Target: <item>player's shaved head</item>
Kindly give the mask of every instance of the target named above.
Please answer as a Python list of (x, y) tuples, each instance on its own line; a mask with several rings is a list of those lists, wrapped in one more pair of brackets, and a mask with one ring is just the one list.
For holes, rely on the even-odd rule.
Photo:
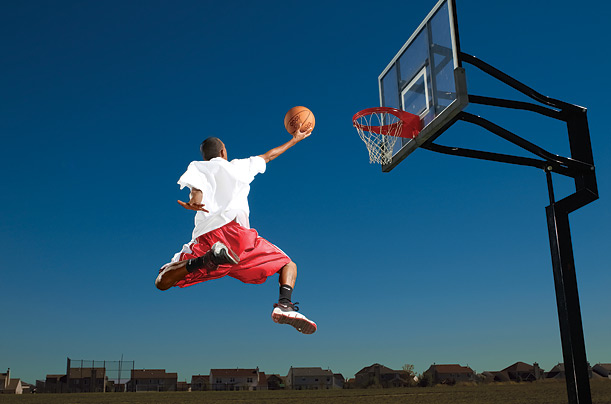
[(200, 146), (200, 151), (204, 161), (212, 160), (210, 159), (221, 156), (221, 151), (224, 146), (223, 142), (217, 137), (209, 137), (202, 142)]

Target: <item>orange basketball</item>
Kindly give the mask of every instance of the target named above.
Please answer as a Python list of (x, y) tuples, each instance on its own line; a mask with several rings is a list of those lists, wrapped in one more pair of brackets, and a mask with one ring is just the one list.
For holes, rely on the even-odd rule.
[(290, 109), (286, 114), (284, 118), (284, 125), (286, 129), (289, 133), (293, 134), (300, 128), (300, 124), (302, 124), (301, 129), (302, 132), (306, 132), (309, 130), (314, 128), (315, 124), (315, 118), (312, 112), (308, 108), (301, 106), (297, 106)]

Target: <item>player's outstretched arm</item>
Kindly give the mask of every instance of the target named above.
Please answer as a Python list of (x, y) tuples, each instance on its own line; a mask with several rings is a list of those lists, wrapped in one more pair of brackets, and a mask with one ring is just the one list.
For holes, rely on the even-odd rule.
[(204, 208), (204, 204), (200, 203), (202, 202), (203, 194), (201, 190), (192, 187), (190, 194), (190, 199), (187, 203), (179, 200), (177, 202), (184, 208), (190, 210), (208, 212), (210, 212)]
[(273, 160), (285, 152), (290, 148), (299, 142), (306, 138), (310, 136), (312, 129), (305, 132), (300, 131), (301, 125), (299, 129), (298, 129), (292, 134), (293, 138), (289, 141), (282, 145), (270, 150), (266, 154), (260, 155), (265, 161), (267, 163)]

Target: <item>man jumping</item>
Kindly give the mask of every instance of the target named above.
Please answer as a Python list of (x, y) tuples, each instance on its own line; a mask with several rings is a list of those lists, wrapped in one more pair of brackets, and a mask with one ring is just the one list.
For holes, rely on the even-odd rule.
[(310, 135), (312, 131), (303, 132), (297, 130), (290, 141), (262, 155), (228, 161), (228, 155), (224, 143), (216, 137), (209, 137), (200, 144), (200, 151), (204, 161), (192, 161), (177, 183), (190, 189), (190, 200), (186, 202), (177, 201), (185, 209), (196, 211), (195, 224), (191, 240), (171, 261), (160, 269), (155, 285), (159, 290), (166, 290), (174, 286), (183, 287), (227, 276), (235, 278), (245, 283), (261, 284), (270, 276), (279, 273), (280, 296), (272, 311), (273, 322), (291, 325), (304, 334), (313, 334), (317, 328), (316, 324), (298, 312), (298, 308), (290, 299), (296, 280), (297, 266), (283, 251), (259, 235), (255, 229), (250, 229), (248, 198), (250, 185), (256, 174), (265, 172), (267, 164)]

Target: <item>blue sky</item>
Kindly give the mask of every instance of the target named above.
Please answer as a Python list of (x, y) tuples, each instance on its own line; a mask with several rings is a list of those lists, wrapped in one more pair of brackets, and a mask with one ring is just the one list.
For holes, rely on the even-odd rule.
[[(548, 202), (545, 175), (538, 170), (417, 151), (389, 174), (368, 163), (367, 152), (351, 123), (353, 113), (378, 104), (377, 77), (436, 2), (387, 1), (380, 9), (369, 2), (284, 2), (138, 1), (78, 2), (4, 1), (0, 14), (0, 40), (3, 56), (0, 66), (0, 210), (1, 297), (0, 370), (10, 367), (14, 376), (29, 382), (65, 371), (65, 359), (134, 360), (137, 368), (165, 368), (184, 380), (213, 368), (260, 367), (264, 372), (286, 374), (290, 367), (321, 366), (350, 377), (375, 361), (396, 369), (409, 362), (421, 373), (433, 362), (467, 364), (478, 372), (501, 369), (517, 361), (537, 362), (548, 371), (562, 359), (545, 212)], [(587, 353), (591, 363), (611, 362), (608, 293), (611, 277), (609, 269), (611, 143), (608, 136), (608, 31), (609, 4), (560, 1), (551, 6), (533, 1), (494, 2), (457, 0), (461, 47), (544, 94), (587, 107), (601, 199), (570, 215)], [(290, 139), (283, 127), (284, 113), (294, 105), (306, 105), (315, 113), (317, 126), (312, 136), (269, 164), (267, 172), (254, 180), (250, 196), (251, 225), (290, 255), (300, 268), (294, 295), (304, 313), (319, 324), (319, 331), (310, 337), (271, 322), (270, 313), (278, 294), (277, 277), (262, 285), (247, 285), (230, 278), (161, 293), (153, 285), (158, 269), (191, 238), (193, 215), (175, 202), (188, 196), (175, 183), (190, 161), (198, 159), (198, 144), (210, 134), (224, 139), (231, 158), (261, 154)], [(554, 153), (568, 155), (568, 142), (564, 125), (531, 114), (469, 105), (467, 111), (484, 116)], [(481, 129), (459, 122), (438, 139), (440, 143), (494, 151), (522, 153)], [(523, 97), (466, 65), (469, 93), (518, 99)], [(570, 192), (570, 181), (558, 178), (555, 183), (559, 197)]]

